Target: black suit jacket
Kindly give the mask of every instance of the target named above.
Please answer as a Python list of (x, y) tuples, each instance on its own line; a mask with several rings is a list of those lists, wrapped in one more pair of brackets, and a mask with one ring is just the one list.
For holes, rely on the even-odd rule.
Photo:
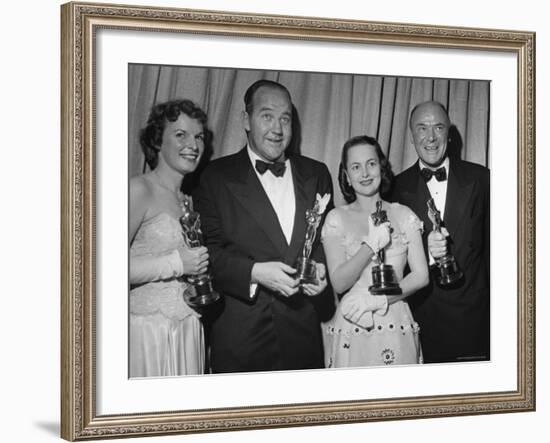
[[(314, 205), (316, 194), (333, 193), (329, 171), (324, 164), (301, 156), (290, 156), (296, 201), (294, 227), (290, 245), (288, 245), (273, 208), (251, 164), (246, 148), (237, 153), (211, 162), (202, 175), (200, 185), (195, 195), (195, 203), (200, 215), (209, 253), (215, 287), (223, 296), (208, 332), (213, 372), (226, 372), (318, 368), (323, 367), (323, 357), (320, 321), (329, 318), (335, 308), (330, 288), (314, 298), (298, 293), (288, 299), (259, 285), (254, 298), (250, 297), (251, 269), (255, 262), (280, 261), (293, 266), (303, 247), (306, 227), (305, 212)], [(324, 262), (319, 228), (311, 257)]]
[[(429, 285), (408, 298), (415, 319), (419, 322), (421, 329), (420, 333), (425, 362), (445, 362), (489, 359), (489, 313), (490, 291), (489, 285), (490, 251), (490, 191), (489, 169), (479, 165), (452, 158), (450, 160), (444, 220), (445, 225), (450, 234), (450, 249), (464, 273), (464, 278), (452, 287), (442, 287), (435, 283), (432, 272)], [(424, 222), (424, 246), (427, 255), (427, 237), (432, 228), (432, 224), (427, 215), (427, 204), (430, 194), (417, 163), (396, 177), (391, 199), (410, 207)]]

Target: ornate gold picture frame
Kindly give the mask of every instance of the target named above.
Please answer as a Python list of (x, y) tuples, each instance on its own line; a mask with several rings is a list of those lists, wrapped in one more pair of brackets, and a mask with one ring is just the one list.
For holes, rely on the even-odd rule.
[[(189, 433), (311, 425), (527, 411), (535, 410), (535, 34), (530, 32), (447, 27), (269, 15), (83, 3), (73, 2), (61, 6), (62, 38), (62, 128), (62, 227), (62, 295), (61, 436), (70, 441), (100, 438)], [(177, 410), (170, 408), (148, 412), (129, 410), (112, 413), (97, 412), (100, 399), (96, 359), (98, 344), (97, 327), (97, 251), (108, 246), (101, 243), (96, 224), (97, 212), (101, 205), (97, 198), (96, 188), (102, 177), (97, 165), (97, 114), (98, 110), (97, 33), (101, 30), (109, 30), (124, 34), (215, 36), (226, 38), (257, 38), (287, 42), (317, 42), (335, 45), (353, 43), (359, 47), (377, 45), (381, 48), (421, 48), (434, 51), (449, 50), (479, 51), (494, 54), (509, 54), (515, 57), (517, 81), (517, 145), (517, 288), (510, 287), (514, 302), (517, 341), (508, 344), (515, 349), (514, 388), (436, 395), (394, 396), (379, 398), (344, 398), (328, 401), (292, 401), (274, 404), (263, 403), (218, 407), (213, 404), (206, 407)], [(498, 253), (499, 243), (493, 239), (493, 254)]]

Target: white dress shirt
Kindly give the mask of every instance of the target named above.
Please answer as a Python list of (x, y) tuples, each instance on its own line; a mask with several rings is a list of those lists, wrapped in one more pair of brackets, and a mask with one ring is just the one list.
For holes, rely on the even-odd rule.
[[(444, 167), (446, 172), (447, 180), (439, 181), (433, 175), (427, 183), (427, 186), (431, 196), (434, 200), (436, 208), (441, 214), (441, 219), (444, 220), (445, 209), (447, 189), (448, 180), (449, 172), (449, 159), (447, 156), (442, 164), (442, 165), (437, 168), (430, 167), (420, 160), (419, 165), (420, 169), (428, 168), (434, 170), (440, 167)], [(436, 262), (429, 252), (429, 266)]]
[[(295, 196), (293, 180), (290, 161), (286, 158), (285, 162), (285, 172), (281, 177), (277, 177), (268, 170), (263, 174), (260, 174), (255, 167), (256, 160), (262, 160), (247, 144), (247, 151), (254, 170), (276, 214), (287, 243), (290, 244), (294, 226), (295, 210)], [(253, 298), (256, 292), (257, 284), (250, 284), (250, 297)]]
[(247, 150), (255, 172), (263, 188), (266, 193), (277, 216), (280, 225), (288, 244), (290, 244), (294, 225), (295, 211), (295, 195), (290, 161), (286, 158), (285, 163), (286, 168), (283, 176), (277, 177), (268, 170), (262, 175), (255, 168), (255, 164), (256, 160), (263, 160), (247, 146)]

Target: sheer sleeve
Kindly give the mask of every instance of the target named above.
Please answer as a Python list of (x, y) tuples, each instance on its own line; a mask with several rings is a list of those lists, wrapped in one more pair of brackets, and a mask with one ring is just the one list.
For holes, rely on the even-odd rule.
[(170, 252), (157, 255), (151, 254), (135, 256), (131, 256), (129, 265), (130, 283), (135, 284), (147, 283), (153, 281), (164, 280), (181, 276), (183, 273), (183, 264), (177, 249)]
[(424, 229), (423, 223), (417, 216), (414, 212), (407, 207), (402, 207), (404, 208), (403, 215), (403, 219), (401, 223), (401, 229), (404, 235), (404, 243), (408, 244), (411, 239), (414, 235), (418, 233), (422, 234)]
[(321, 239), (324, 243), (328, 238), (341, 238), (343, 234), (342, 224), (342, 220), (338, 214), (336, 209), (332, 209), (327, 216), (323, 225), (321, 233)]

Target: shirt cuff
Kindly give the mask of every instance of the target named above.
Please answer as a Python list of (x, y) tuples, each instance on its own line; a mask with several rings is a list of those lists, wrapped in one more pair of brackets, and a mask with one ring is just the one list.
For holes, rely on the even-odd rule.
[(428, 251), (428, 265), (431, 266), (435, 264), (436, 264), (435, 260), (431, 254), (429, 250)]
[(249, 295), (250, 299), (254, 299), (255, 298), (258, 285), (258, 283), (252, 283), (250, 284)]

